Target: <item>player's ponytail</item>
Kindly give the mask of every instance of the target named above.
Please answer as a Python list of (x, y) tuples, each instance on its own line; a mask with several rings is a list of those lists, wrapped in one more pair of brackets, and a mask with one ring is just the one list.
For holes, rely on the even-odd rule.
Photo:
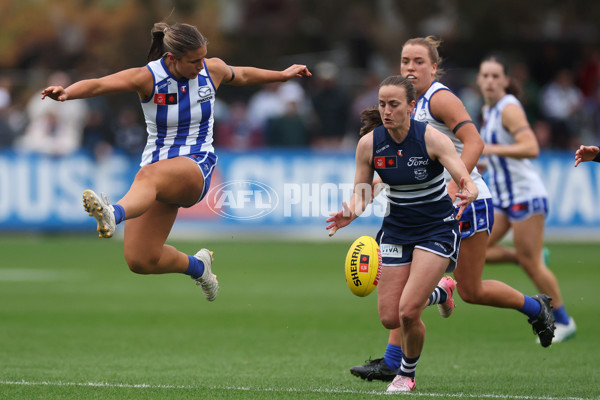
[(373, 107), (362, 110), (360, 117), (360, 120), (362, 125), (360, 130), (359, 135), (362, 136), (372, 131), (379, 126), (383, 124), (380, 113), (378, 107)]
[(148, 56), (148, 62), (159, 59), (168, 53), (172, 53), (175, 58), (179, 59), (185, 55), (189, 50), (195, 50), (208, 44), (207, 39), (199, 32), (197, 28), (191, 25), (181, 23), (177, 23), (171, 26), (164, 22), (155, 23), (151, 31), (152, 38), (151, 47)]
[(156, 60), (162, 57), (165, 52), (163, 42), (166, 32), (169, 28), (168, 24), (162, 22), (158, 22), (160, 23), (155, 23), (151, 31), (152, 40), (150, 49), (148, 55), (147, 60), (148, 62)]

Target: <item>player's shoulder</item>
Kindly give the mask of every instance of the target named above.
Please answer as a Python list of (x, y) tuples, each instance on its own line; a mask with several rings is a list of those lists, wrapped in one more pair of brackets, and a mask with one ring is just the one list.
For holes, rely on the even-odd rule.
[(372, 143), (374, 135), (374, 130), (373, 130), (369, 132), (360, 137), (358, 144), (365, 143), (371, 142)]
[(227, 63), (223, 60), (217, 57), (214, 57), (210, 58), (205, 58), (205, 62), (208, 69), (212, 71), (213, 70), (224, 70), (228, 68), (228, 67)]
[(468, 119), (468, 114), (466, 114), (466, 110), (464, 105), (458, 96), (451, 91), (449, 88), (436, 91), (430, 100), (430, 111), (435, 118), (444, 122), (445, 123), (457, 119)]
[(128, 68), (120, 71), (121, 74), (123, 74), (131, 76), (147, 76), (152, 75), (152, 73), (148, 66), (149, 65), (143, 65), (145, 66)]
[(373, 148), (373, 143), (374, 131), (370, 131), (361, 137), (360, 138), (357, 145), (357, 151), (365, 151), (372, 150)]
[(515, 96), (511, 94), (507, 94), (498, 101), (498, 107), (501, 111), (503, 116), (507, 114), (509, 115), (516, 114), (521, 115), (519, 114), (524, 114), (524, 110), (521, 103)]
[(450, 105), (461, 105), (462, 107), (462, 102), (457, 95), (448, 88), (444, 86), (441, 87), (433, 93), (430, 99), (430, 103), (432, 107), (435, 106), (439, 106), (440, 108), (449, 106)]
[(128, 89), (132, 90), (136, 90), (141, 93), (151, 93), (151, 88), (154, 82), (153, 73), (145, 66), (142, 67), (135, 67), (122, 70), (114, 74), (107, 76), (106, 79), (123, 82)]
[(431, 125), (427, 124), (424, 130), (423, 136), (425, 141), (427, 145), (436, 144), (444, 144), (451, 143), (450, 138), (445, 134)]

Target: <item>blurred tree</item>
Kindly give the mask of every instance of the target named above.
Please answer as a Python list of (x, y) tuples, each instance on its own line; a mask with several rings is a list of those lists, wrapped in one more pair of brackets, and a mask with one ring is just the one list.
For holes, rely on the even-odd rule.
[(4, 32), (0, 37), (0, 66), (6, 68), (35, 68), (50, 69), (91, 68), (95, 65), (101, 65), (110, 70), (115, 70), (130, 66), (142, 65), (146, 60), (146, 55), (150, 42), (150, 29), (154, 23), (164, 20), (171, 23), (178, 22), (185, 22), (196, 25), (212, 44), (220, 43), (217, 24), (217, 17), (218, 8), (216, 0), (199, 2), (186, 0), (177, 0), (169, 2), (158, 0), (125, 0), (121, 1), (109, 0), (49, 0), (45, 1), (29, 0), (7, 0), (0, 3), (0, 23)]

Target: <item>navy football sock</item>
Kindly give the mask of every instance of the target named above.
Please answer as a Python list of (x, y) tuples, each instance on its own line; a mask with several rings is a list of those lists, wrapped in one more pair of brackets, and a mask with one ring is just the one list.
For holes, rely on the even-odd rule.
[(447, 292), (442, 288), (440, 286), (436, 286), (436, 287), (431, 295), (430, 294), (429, 301), (429, 305), (439, 304), (443, 304), (447, 300), (448, 296)]
[(415, 372), (417, 364), (418, 361), (420, 356), (418, 356), (414, 358), (409, 358), (405, 356), (403, 356), (402, 363), (399, 371), (399, 375), (406, 376), (411, 378), (415, 378)]

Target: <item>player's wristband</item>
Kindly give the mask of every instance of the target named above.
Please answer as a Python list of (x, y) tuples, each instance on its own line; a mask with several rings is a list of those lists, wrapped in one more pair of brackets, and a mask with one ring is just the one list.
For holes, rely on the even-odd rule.
[(598, 153), (592, 161), (599, 162), (600, 164), (600, 153)]

